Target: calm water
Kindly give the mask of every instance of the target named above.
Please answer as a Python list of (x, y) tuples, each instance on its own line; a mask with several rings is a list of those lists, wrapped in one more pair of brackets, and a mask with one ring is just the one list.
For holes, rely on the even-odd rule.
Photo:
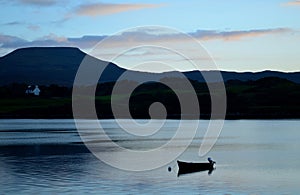
[[(152, 194), (156, 193), (163, 194), (290, 194), (300, 194), (300, 120), (242, 120), (226, 121), (221, 134), (216, 144), (206, 157), (199, 158), (198, 154), (199, 148), (204, 131), (208, 121), (200, 121), (199, 131), (192, 144), (179, 159), (190, 161), (205, 161), (207, 156), (213, 157), (217, 164), (217, 169), (209, 176), (206, 171), (177, 177), (177, 169), (175, 161), (156, 170), (143, 172), (126, 172), (111, 167), (101, 162), (95, 157), (81, 144), (81, 140), (77, 133), (73, 120), (0, 120), (0, 194), (31, 194), (44, 193), (54, 194), (59, 193), (80, 194), (84, 193), (103, 194)], [(103, 125), (113, 140), (125, 147), (138, 149), (143, 148), (150, 149), (161, 145), (174, 135), (174, 129), (179, 122), (175, 120), (167, 121), (160, 132), (148, 138), (136, 139), (124, 134), (113, 120), (103, 120)], [(113, 155), (118, 155), (106, 148), (104, 143), (102, 152), (109, 152)], [(166, 171), (169, 166), (173, 168), (172, 172)], [(180, 139), (177, 146), (180, 147)], [(170, 150), (176, 150), (176, 146)]]

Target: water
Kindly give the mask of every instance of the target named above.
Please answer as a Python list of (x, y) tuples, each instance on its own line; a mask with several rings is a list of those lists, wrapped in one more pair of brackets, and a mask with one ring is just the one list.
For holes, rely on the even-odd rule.
[[(176, 159), (172, 162), (156, 170), (141, 172), (131, 172), (119, 170), (111, 167), (100, 161), (86, 149), (77, 133), (73, 120), (0, 120), (0, 194), (55, 194), (59, 193), (76, 194), (90, 193), (95, 194), (152, 194), (156, 193), (163, 194), (298, 194), (300, 190), (300, 133), (299, 129), (300, 120), (240, 120), (226, 121), (223, 130), (216, 144), (207, 156), (203, 157), (198, 156), (199, 147), (207, 125), (209, 121), (200, 121), (199, 131), (192, 144), (178, 159), (190, 161), (204, 161), (210, 155), (218, 163), (216, 168), (210, 176), (206, 171), (177, 177)], [(148, 138), (134, 139), (128, 135), (124, 134), (113, 120), (105, 120), (101, 122), (108, 132), (111, 138), (124, 147), (139, 149), (155, 148), (161, 145), (174, 135), (174, 130), (179, 121), (173, 120), (167, 121), (161, 131)], [(101, 151), (108, 152), (113, 156), (118, 154), (104, 146)], [(181, 140), (178, 140), (178, 146), (167, 149), (171, 151), (180, 146)], [(168, 166), (172, 167), (172, 171), (168, 172)]]

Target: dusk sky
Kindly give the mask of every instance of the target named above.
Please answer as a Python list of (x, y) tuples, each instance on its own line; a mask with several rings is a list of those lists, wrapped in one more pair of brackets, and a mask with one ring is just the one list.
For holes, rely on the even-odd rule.
[[(300, 0), (271, 0), (267, 1), (257, 0), (248, 1), (244, 0), (221, 0), (169, 1), (165, 0), (139, 1), (128, 0), (124, 1), (99, 1), (81, 0), (77, 1), (65, 0), (0, 0), (1, 4), (0, 31), (0, 57), (18, 48), (36, 46), (68, 46), (77, 47), (84, 51), (88, 52), (100, 41), (104, 38), (125, 29), (146, 25), (167, 26), (178, 30), (192, 36), (204, 46), (214, 59), (220, 70), (239, 71), (248, 71), (275, 70), (288, 72), (300, 70)], [(134, 39), (144, 39), (147, 31), (134, 33)], [(184, 41), (177, 40), (176, 36), (167, 40), (184, 46)], [(177, 65), (180, 70), (190, 70), (183, 63)], [(156, 34), (150, 40), (162, 40), (162, 35)], [(125, 63), (119, 65), (127, 68), (131, 66)], [(111, 45), (112, 52), (115, 45)]]

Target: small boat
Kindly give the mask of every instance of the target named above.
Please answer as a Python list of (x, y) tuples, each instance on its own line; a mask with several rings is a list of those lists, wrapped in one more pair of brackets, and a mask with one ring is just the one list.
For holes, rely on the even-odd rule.
[(214, 161), (210, 158), (208, 158), (208, 161), (210, 162), (204, 163), (200, 163), (186, 162), (180, 161), (178, 160), (177, 162), (179, 170), (178, 172), (178, 176), (184, 174), (192, 173), (196, 172), (205, 171), (209, 171), (209, 173), (210, 175), (215, 168), (215, 161)]

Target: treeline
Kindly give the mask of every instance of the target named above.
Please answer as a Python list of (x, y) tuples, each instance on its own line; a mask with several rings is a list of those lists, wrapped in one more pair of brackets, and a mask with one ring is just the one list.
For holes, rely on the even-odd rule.
[[(227, 98), (227, 119), (257, 119), (296, 118), (300, 118), (300, 84), (295, 83), (288, 80), (275, 77), (267, 77), (254, 81), (248, 81), (230, 80), (225, 83)], [(55, 85), (45, 86), (39, 86), (41, 92), (39, 97), (32, 97), (25, 94), (25, 90), (29, 86), (25, 84), (12, 84), (12, 85), (0, 87), (0, 117), (33, 118), (72, 118), (72, 88)], [(199, 116), (193, 116), (193, 111), (190, 113), (182, 113), (179, 100), (177, 96), (172, 89), (165, 85), (157, 82), (149, 82), (138, 86), (131, 95), (129, 101), (129, 108), (131, 115), (135, 118), (150, 118), (149, 111), (149, 106), (155, 102), (161, 102), (166, 108), (169, 119), (178, 119), (182, 117), (182, 114), (190, 114), (191, 118), (199, 118)], [(115, 82), (97, 84), (95, 102), (96, 108), (99, 118), (113, 118), (111, 106), (111, 95)], [(210, 118), (211, 106), (211, 99), (208, 88), (206, 84), (190, 80), (198, 98), (201, 112), (200, 118), (206, 119)], [(130, 81), (122, 81), (119, 85), (121, 90), (112, 95), (117, 101), (119, 109), (126, 109), (128, 106), (125, 100), (128, 95), (126, 89), (137, 85), (137, 83)], [(181, 86), (183, 81), (179, 78), (169, 78), (172, 83), (177, 86)], [(191, 93), (187, 90), (183, 90), (178, 93), (186, 94)]]
[(295, 83), (288, 80), (275, 77), (265, 77), (267, 78), (260, 79), (256, 81), (252, 81), (242, 82), (237, 80), (233, 80), (226, 82), (227, 100), (227, 118), (300, 118), (300, 84)]
[[(275, 77), (267, 77), (254, 81), (248, 81), (230, 80), (225, 83), (227, 103), (226, 119), (267, 119), (290, 118), (300, 118), (300, 84), (295, 83), (288, 80)], [(149, 118), (149, 106), (154, 102), (161, 102), (165, 107), (168, 112), (168, 118), (180, 118), (182, 114), (190, 114), (181, 112), (178, 98), (171, 89), (164, 85), (159, 83), (146, 83), (136, 88), (130, 98), (129, 105), (131, 113), (134, 118)], [(196, 81), (190, 81), (196, 92), (199, 101), (201, 116), (199, 117), (206, 119), (211, 117), (211, 97), (207, 85)], [(99, 108), (98, 112), (104, 111), (108, 116), (112, 116), (111, 110), (109, 105), (110, 99), (110, 89), (104, 87), (102, 92), (100, 89), (104, 86), (98, 86), (99, 99), (96, 102), (97, 108)], [(179, 78), (173, 81), (176, 85), (180, 85), (182, 81)], [(124, 88), (132, 83), (129, 82), (124, 84)], [(186, 90), (181, 93), (188, 93)]]

